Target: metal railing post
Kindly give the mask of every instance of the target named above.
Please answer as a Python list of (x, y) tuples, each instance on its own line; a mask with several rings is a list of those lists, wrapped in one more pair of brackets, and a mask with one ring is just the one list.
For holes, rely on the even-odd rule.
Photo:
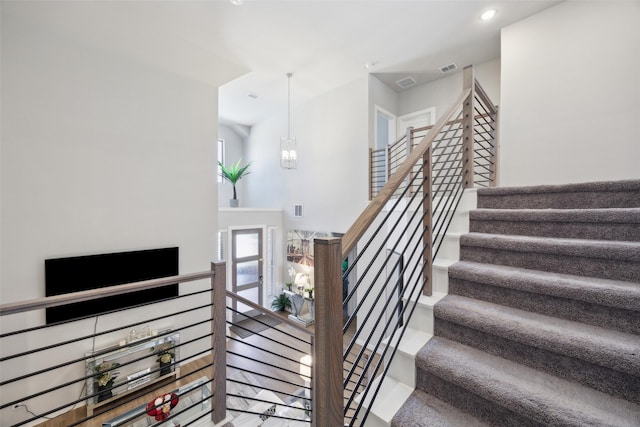
[(329, 426), (343, 426), (344, 421), (343, 408), (343, 338), (341, 333), (343, 324), (341, 265), (342, 258), (341, 238), (315, 238), (314, 242), (315, 310), (315, 327), (314, 350), (312, 366), (312, 400), (313, 404), (312, 419), (312, 426), (320, 427)]
[(422, 271), (424, 287), (423, 288), (423, 294), (426, 296), (432, 296), (432, 266), (433, 238), (432, 229), (433, 231), (432, 192), (431, 186), (432, 184), (432, 148), (430, 147), (425, 153), (423, 157), (423, 211), (426, 213), (423, 218), (423, 271)]
[(493, 162), (493, 167), (490, 174), (490, 186), (495, 188), (498, 184), (499, 176), (498, 170), (499, 162), (499, 151), (498, 146), (499, 138), (498, 134), (499, 124), (498, 106), (495, 106), (495, 112), (491, 114), (491, 118), (494, 125), (494, 129), (491, 133), (492, 140), (491, 153), (491, 158)]
[(474, 108), (473, 104), (474, 100), (474, 84), (475, 80), (472, 66), (466, 66), (463, 71), (463, 90), (469, 89), (470, 93), (463, 103), (463, 176), (465, 188), (474, 188), (474, 151), (473, 142)]
[(226, 262), (211, 262), (211, 268), (215, 274), (211, 281), (212, 290), (211, 295), (212, 304), (211, 313), (211, 322), (212, 332), (211, 343), (213, 364), (211, 369), (212, 381), (212, 411), (211, 418), (214, 423), (221, 423), (226, 417), (226, 317)]

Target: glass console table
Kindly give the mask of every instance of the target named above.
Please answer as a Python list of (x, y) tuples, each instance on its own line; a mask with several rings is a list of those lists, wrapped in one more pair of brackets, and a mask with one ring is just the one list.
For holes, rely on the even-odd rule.
[[(150, 385), (169, 378), (175, 378), (179, 376), (179, 368), (177, 363), (180, 359), (179, 354), (179, 333), (166, 330), (152, 335), (137, 338), (128, 342), (122, 341), (117, 345), (86, 354), (86, 368), (87, 408), (87, 416), (91, 416), (96, 408), (107, 404)], [(116, 377), (112, 382), (106, 381), (111, 377)], [(161, 359), (169, 362), (162, 364)]]
[(314, 323), (315, 312), (314, 307), (314, 300), (303, 296), (297, 293), (283, 289), (283, 293), (289, 297), (291, 301), (293, 313), (289, 317), (290, 319), (303, 324), (305, 327)]

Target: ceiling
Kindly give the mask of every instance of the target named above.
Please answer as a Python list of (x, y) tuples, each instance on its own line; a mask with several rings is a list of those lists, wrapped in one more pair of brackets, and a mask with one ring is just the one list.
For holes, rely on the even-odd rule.
[[(219, 115), (221, 121), (250, 126), (276, 113), (287, 111), (287, 72), (293, 73), (291, 84), (292, 105), (298, 104), (371, 73), (397, 91), (401, 89), (394, 82), (410, 75), (420, 84), (443, 77), (439, 67), (454, 63), (460, 68), (499, 57), (500, 51), (499, 33), (501, 28), (554, 5), (561, 1), (525, 0), (494, 1), (490, 0), (344, 0), (340, 1), (318, 0), (246, 0), (238, 7), (228, 0), (76, 1), (2, 2), (2, 19), (23, 19), (40, 26), (54, 27), (81, 43), (97, 45), (157, 66), (173, 67), (172, 71), (215, 84), (211, 75), (224, 82), (219, 91)], [(497, 9), (496, 17), (487, 23), (479, 19), (480, 13), (489, 8)], [(239, 78), (227, 83), (230, 78), (241, 74)]]
[[(499, 29), (556, 4), (560, 1), (493, 1), (489, 0), (463, 1), (410, 1), (398, 0), (376, 1), (257, 1), (245, 0), (242, 6), (220, 5), (224, 14), (222, 34), (228, 48), (239, 61), (250, 69), (249, 73), (220, 88), (219, 111), (221, 119), (249, 126), (273, 114), (274, 110), (286, 111), (287, 72), (292, 72), (291, 89), (293, 104), (299, 103), (371, 73), (398, 92), (402, 89), (394, 82), (410, 75), (420, 84), (444, 77), (439, 68), (454, 62), (459, 68), (483, 62), (500, 56)], [(487, 23), (479, 19), (480, 13), (489, 8), (497, 9), (497, 15)]]

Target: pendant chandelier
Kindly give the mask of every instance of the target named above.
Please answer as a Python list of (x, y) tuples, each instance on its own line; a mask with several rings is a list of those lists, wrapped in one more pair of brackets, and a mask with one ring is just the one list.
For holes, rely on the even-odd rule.
[(287, 73), (288, 83), (288, 109), (287, 124), (288, 128), (287, 133), (287, 137), (281, 137), (280, 144), (280, 157), (281, 167), (285, 169), (296, 169), (297, 163), (296, 138), (291, 136), (291, 106), (290, 85), (292, 73)]

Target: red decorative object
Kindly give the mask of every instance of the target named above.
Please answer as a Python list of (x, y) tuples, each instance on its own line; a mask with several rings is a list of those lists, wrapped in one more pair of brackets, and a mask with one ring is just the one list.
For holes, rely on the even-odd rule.
[(174, 393), (168, 393), (157, 397), (149, 403), (146, 407), (146, 413), (150, 416), (154, 416), (156, 421), (163, 421), (170, 417), (170, 410), (176, 406), (179, 401), (179, 397)]

